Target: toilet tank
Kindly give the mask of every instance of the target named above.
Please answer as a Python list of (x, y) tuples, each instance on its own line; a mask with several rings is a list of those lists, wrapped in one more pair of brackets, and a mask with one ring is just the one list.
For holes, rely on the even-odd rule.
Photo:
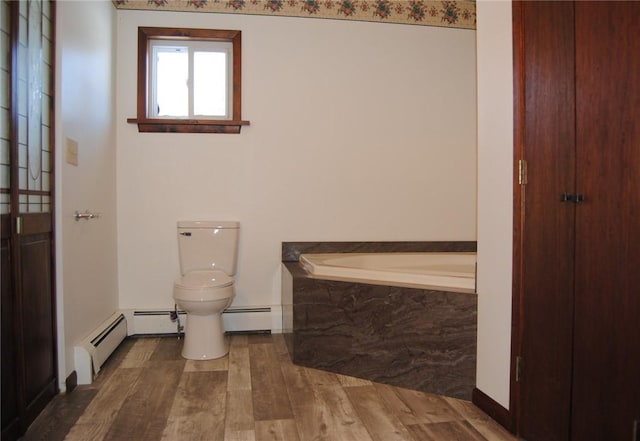
[(178, 238), (180, 265), (182, 275), (195, 270), (219, 270), (230, 276), (236, 275), (239, 228), (239, 223), (234, 221), (178, 221)]

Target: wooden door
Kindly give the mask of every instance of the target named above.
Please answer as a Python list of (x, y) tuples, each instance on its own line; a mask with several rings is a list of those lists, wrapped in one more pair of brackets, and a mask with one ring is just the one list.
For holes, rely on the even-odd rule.
[(3, 77), (1, 153), (0, 205), (2, 276), (2, 440), (14, 440), (22, 433), (57, 392), (56, 328), (55, 324), (53, 212), (53, 104), (54, 4), (46, 0), (29, 0), (18, 2), (1, 1), (2, 15), (10, 19), (2, 21), (2, 63)]
[(576, 2), (576, 38), (577, 168), (578, 193), (584, 194), (584, 202), (577, 207), (574, 347), (572, 440), (632, 440), (634, 420), (640, 420), (640, 1), (616, 2)]
[(516, 404), (518, 433), (527, 441), (570, 440), (636, 440), (640, 433), (635, 426), (640, 414), (640, 216), (640, 2), (519, 2), (514, 5), (516, 100), (516, 153), (528, 162), (528, 183), (520, 185), (515, 214), (520, 217), (515, 239), (518, 273), (514, 274), (518, 312), (515, 352), (523, 359), (519, 382), (512, 383)]
[(573, 257), (575, 212), (575, 205), (561, 201), (561, 194), (574, 192), (575, 137), (574, 124), (575, 105), (574, 88), (573, 3), (552, 1), (518, 3), (520, 34), (519, 46), (524, 54), (521, 70), (515, 73), (523, 87), (519, 92), (516, 122), (521, 151), (518, 155), (527, 162), (527, 181), (519, 185), (522, 208), (520, 213), (522, 273), (517, 275), (521, 280), (520, 317), (520, 382), (513, 385), (519, 394), (519, 432), (527, 440), (567, 440), (569, 435), (572, 356)]

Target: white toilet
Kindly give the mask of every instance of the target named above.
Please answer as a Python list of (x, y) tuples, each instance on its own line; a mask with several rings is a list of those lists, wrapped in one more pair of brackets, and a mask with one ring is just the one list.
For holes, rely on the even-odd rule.
[(178, 238), (181, 272), (182, 276), (174, 282), (173, 296), (177, 305), (187, 313), (185, 328), (185, 335), (182, 356), (187, 359), (200, 360), (220, 358), (228, 353), (228, 344), (225, 338), (221, 314), (232, 302), (235, 295), (233, 287), (236, 270), (239, 228), (239, 223), (231, 221), (179, 221), (178, 226)]

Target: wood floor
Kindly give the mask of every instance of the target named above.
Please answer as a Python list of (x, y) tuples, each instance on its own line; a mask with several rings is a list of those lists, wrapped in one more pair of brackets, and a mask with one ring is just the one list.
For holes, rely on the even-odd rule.
[(72, 441), (109, 440), (183, 440), (358, 441), (425, 441), (442, 440), (499, 441), (516, 439), (469, 402), (390, 386), (291, 364), (282, 335), (255, 334), (230, 336), (230, 355), (219, 360), (203, 361), (183, 360), (180, 355), (181, 342), (175, 338), (138, 338), (125, 340), (104, 366), (95, 382), (89, 386), (80, 386), (70, 394), (57, 396), (28, 430), (23, 440)]

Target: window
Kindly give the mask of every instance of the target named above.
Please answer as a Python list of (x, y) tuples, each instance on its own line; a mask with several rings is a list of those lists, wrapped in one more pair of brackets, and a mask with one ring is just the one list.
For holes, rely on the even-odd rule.
[(137, 118), (127, 120), (138, 125), (140, 132), (164, 132), (239, 133), (241, 127), (250, 123), (241, 119), (241, 31), (140, 27), (138, 31), (138, 71)]
[(150, 49), (149, 72), (150, 90), (148, 114), (155, 118), (221, 119), (230, 120), (232, 116), (231, 98), (234, 85), (229, 80), (232, 76), (232, 43), (191, 41), (171, 43), (164, 40), (150, 40)]

